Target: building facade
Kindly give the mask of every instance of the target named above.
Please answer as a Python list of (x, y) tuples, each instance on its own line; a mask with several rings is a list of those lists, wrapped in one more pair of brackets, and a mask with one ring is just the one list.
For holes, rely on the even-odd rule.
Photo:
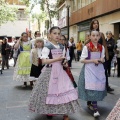
[(14, 7), (16, 7), (18, 9), (17, 14), (17, 19), (13, 22), (8, 21), (7, 23), (1, 25), (0, 28), (0, 36), (4, 36), (8, 37), (9, 41), (10, 43), (12, 39), (12, 36), (14, 36), (18, 38), (19, 37), (20, 37), (22, 32), (26, 32), (26, 29), (27, 31), (30, 27), (29, 17), (28, 16), (25, 12), (26, 6), (24, 5), (20, 2), (18, 1), (20, 0), (7, 0), (5, 1), (9, 3), (9, 6)]
[[(95, 18), (99, 20), (100, 24), (100, 31), (104, 33), (104, 34), (108, 31), (112, 31), (112, 32), (114, 36), (117, 40), (120, 33), (120, 0), (86, 0), (70, 0), (70, 14), (69, 18), (70, 24), (70, 37), (74, 37), (76, 42), (79, 40), (85, 41), (85, 33), (89, 31), (89, 27), (91, 20)], [(65, 25), (64, 28), (66, 27)]]

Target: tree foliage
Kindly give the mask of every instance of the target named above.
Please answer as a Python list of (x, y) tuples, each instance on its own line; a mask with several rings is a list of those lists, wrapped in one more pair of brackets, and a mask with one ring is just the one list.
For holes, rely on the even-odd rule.
[(40, 32), (40, 22), (44, 21), (46, 19), (46, 15), (47, 16), (45, 12), (43, 12), (39, 13), (40, 14), (36, 13), (32, 14), (32, 19), (36, 19), (38, 23), (38, 28)]
[(39, 20), (44, 21), (45, 20), (47, 15), (46, 14), (45, 12), (42, 12), (39, 14), (36, 13), (32, 14), (32, 18), (34, 19), (38, 19), (36, 20), (41, 19)]
[(25, 3), (24, 4), (28, 5), (29, 4), (32, 12), (32, 10), (33, 10), (35, 6), (39, 4), (40, 5), (40, 9), (44, 12), (46, 12), (47, 16), (48, 15), (50, 23), (51, 23), (51, 19), (57, 16), (58, 15), (57, 6), (57, 1), (55, 0), (32, 0), (30, 4), (29, 0), (21, 0)]
[(63, 3), (66, 1), (64, 0), (57, 0), (57, 2), (56, 6), (58, 7)]
[(17, 14), (16, 13), (17, 9), (9, 6), (9, 4), (4, 1), (6, 0), (0, 0), (0, 27), (1, 25), (1, 24), (6, 23), (8, 21), (13, 21), (17, 18)]

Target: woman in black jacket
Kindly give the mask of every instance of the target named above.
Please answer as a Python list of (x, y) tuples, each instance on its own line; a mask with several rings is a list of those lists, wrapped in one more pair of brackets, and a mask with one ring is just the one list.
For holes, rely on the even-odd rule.
[(111, 62), (114, 56), (114, 53), (115, 41), (112, 36), (112, 32), (111, 31), (107, 31), (106, 34), (107, 38), (106, 39), (106, 43), (108, 50), (109, 60), (107, 61), (108, 67), (107, 68), (108, 76), (112, 75), (111, 74)]
[(9, 68), (8, 60), (9, 58), (11, 48), (7, 42), (7, 38), (4, 38), (3, 41), (1, 48), (2, 62), (2, 67), (3, 71), (4, 69), (5, 64), (8, 70)]

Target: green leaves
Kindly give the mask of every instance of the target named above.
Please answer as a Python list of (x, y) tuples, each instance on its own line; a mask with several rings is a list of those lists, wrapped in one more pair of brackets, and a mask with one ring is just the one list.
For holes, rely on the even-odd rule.
[(43, 12), (39, 14), (32, 14), (32, 18), (34, 18), (38, 20), (39, 18), (42, 22), (43, 21), (46, 19), (47, 15), (45, 12)]
[(0, 27), (1, 25), (1, 24), (6, 23), (8, 21), (14, 21), (17, 17), (17, 13), (16, 15), (17, 9), (18, 8), (14, 8), (7, 3), (6, 4), (5, 0), (0, 0)]
[(20, 0), (20, 2), (21, 2), (27, 6), (28, 8), (30, 4), (30, 0)]

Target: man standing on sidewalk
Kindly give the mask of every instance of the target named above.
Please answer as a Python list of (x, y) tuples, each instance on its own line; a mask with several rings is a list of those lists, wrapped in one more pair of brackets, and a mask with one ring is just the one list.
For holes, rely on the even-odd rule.
[(1, 52), (2, 58), (2, 67), (3, 71), (4, 69), (5, 64), (8, 70), (9, 69), (8, 58), (9, 60), (10, 49), (11, 49), (8, 43), (7, 44), (7, 40), (9, 39), (5, 38), (3, 40)]
[(79, 43), (76, 44), (77, 54), (77, 60), (79, 61), (81, 55), (83, 44), (82, 46), (81, 40), (77, 42)]
[(33, 49), (35, 47), (34, 43), (35, 45), (35, 40), (38, 36), (39, 38), (41, 35), (39, 31), (35, 31), (34, 35), (35, 39), (34, 39), (31, 40), (32, 46)]

